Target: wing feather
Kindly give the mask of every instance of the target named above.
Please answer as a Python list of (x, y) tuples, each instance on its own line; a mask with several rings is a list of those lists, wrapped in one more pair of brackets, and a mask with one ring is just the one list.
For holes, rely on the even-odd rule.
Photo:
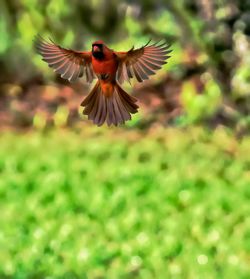
[(91, 83), (95, 76), (92, 68), (91, 61), (91, 52), (80, 52), (69, 49), (63, 48), (53, 42), (53, 40), (49, 39), (51, 41), (44, 40), (42, 37), (38, 36), (35, 39), (35, 46), (38, 52), (42, 56), (42, 60), (48, 63), (48, 65), (54, 69), (54, 71), (61, 75), (62, 78), (67, 79), (71, 82), (75, 81), (79, 78), (85, 73), (87, 82)]
[(135, 50), (133, 46), (128, 52), (115, 52), (118, 60), (118, 64), (117, 79), (121, 83), (125, 80), (129, 80), (134, 77), (140, 82), (149, 78), (149, 76), (155, 74), (155, 70), (159, 70), (162, 66), (167, 63), (167, 59), (171, 57), (168, 55), (171, 51), (170, 49), (169, 51), (170, 45), (165, 42), (161, 43), (160, 42), (152, 44), (151, 45), (149, 40), (147, 44), (140, 48), (136, 49)]

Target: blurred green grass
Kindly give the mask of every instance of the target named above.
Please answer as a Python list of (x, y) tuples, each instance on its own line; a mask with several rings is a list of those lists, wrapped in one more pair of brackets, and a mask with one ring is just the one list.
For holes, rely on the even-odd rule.
[(165, 130), (161, 128), (142, 133), (128, 130), (86, 128), (82, 133), (65, 130), (55, 130), (46, 133), (32, 132), (21, 134), (14, 132), (2, 132), (0, 142), (0, 278), (214, 278), (249, 278), (250, 274), (249, 262), (250, 256), (250, 182), (249, 165), (250, 137), (237, 141), (229, 131), (219, 127), (212, 134), (199, 128), (181, 130), (169, 128)]

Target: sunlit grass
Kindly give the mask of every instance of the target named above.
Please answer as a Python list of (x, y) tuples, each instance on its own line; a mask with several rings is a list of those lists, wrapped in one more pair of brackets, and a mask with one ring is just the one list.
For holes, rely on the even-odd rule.
[(250, 273), (249, 264), (250, 243), (249, 170), (250, 139), (246, 138), (240, 142), (223, 129), (217, 129), (212, 135), (197, 128), (184, 131), (173, 129), (155, 129), (150, 132), (142, 134), (130, 130), (86, 128), (80, 133), (63, 130), (59, 130), (42, 134), (35, 132), (25, 134), (11, 133), (2, 133), (0, 140), (0, 277), (5, 278), (248, 278)]

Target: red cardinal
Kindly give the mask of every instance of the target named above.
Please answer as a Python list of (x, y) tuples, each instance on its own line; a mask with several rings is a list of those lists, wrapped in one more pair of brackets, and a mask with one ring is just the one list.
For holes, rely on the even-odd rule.
[(131, 115), (137, 112), (138, 107), (136, 104), (137, 100), (125, 92), (118, 83), (128, 80), (134, 76), (140, 82), (149, 78), (149, 76), (155, 74), (155, 70), (160, 69), (162, 65), (166, 63), (165, 60), (171, 56), (167, 56), (171, 51), (166, 43), (149, 44), (150, 42), (140, 48), (136, 49), (132, 48), (126, 52), (117, 52), (107, 47), (103, 41), (97, 41), (92, 44), (92, 51), (86, 52), (81, 52), (63, 48), (56, 44), (51, 39), (49, 43), (40, 37), (37, 37), (35, 42), (37, 50), (42, 56), (44, 61), (65, 79), (67, 79), (72, 82), (85, 74), (87, 82), (91, 83), (96, 76), (98, 80), (91, 92), (83, 101), (80, 105), (84, 107), (83, 114), (88, 115), (88, 119), (92, 120), (96, 124), (100, 126), (106, 121), (108, 126), (121, 124), (131, 119)]

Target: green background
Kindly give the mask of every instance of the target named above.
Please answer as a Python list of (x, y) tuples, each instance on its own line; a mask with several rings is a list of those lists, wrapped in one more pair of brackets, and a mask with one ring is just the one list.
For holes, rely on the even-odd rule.
[[(250, 6), (247, 1), (206, 0), (154, 1), (55, 1), (5, 0), (0, 3), (0, 278), (115, 278), (202, 278), (250, 279), (250, 165), (249, 108)], [(83, 79), (72, 85), (56, 76), (34, 51), (32, 39), (38, 33), (46, 38), (50, 37), (63, 46), (79, 50), (90, 49), (92, 40), (102, 39), (111, 47), (118, 50), (126, 50), (143, 45), (150, 37), (155, 41), (163, 39), (172, 44), (173, 54), (168, 63), (147, 83), (139, 85), (133, 80), (132, 87), (126, 83), (123, 87), (139, 99), (140, 110), (131, 121), (120, 127), (95, 127), (82, 116), (79, 104), (90, 88)]]

